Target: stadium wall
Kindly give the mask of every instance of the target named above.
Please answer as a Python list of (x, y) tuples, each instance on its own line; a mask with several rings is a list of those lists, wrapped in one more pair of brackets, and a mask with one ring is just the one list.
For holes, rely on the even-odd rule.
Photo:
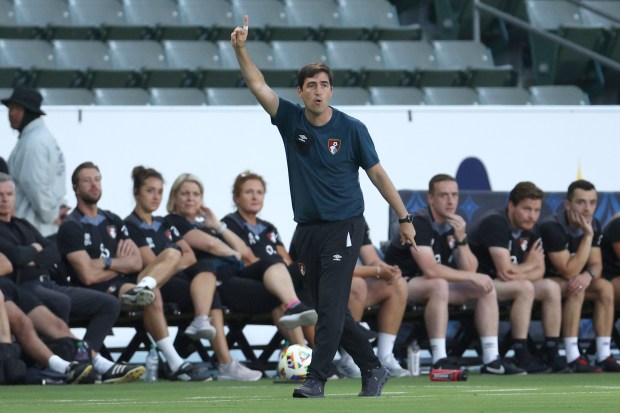
[[(485, 163), (493, 190), (509, 191), (517, 181), (531, 180), (547, 191), (562, 191), (579, 175), (593, 181), (599, 190), (620, 191), (619, 175), (615, 169), (620, 152), (620, 107), (481, 107), (346, 107), (345, 111), (363, 121), (372, 135), (383, 165), (399, 189), (426, 189), (429, 178), (440, 172), (454, 174), (463, 158), (475, 155)], [(262, 216), (276, 224), (287, 245), (294, 230), (283, 147), (277, 130), (260, 107), (53, 107), (45, 107), (47, 124), (63, 149), (66, 159), (68, 177), (79, 163), (90, 159), (101, 167), (103, 179), (103, 197), (100, 205), (125, 217), (133, 206), (130, 176), (132, 167), (141, 164), (159, 169), (166, 179), (165, 200), (170, 185), (180, 173), (191, 172), (201, 177), (206, 189), (205, 202), (221, 217), (232, 210), (231, 189), (234, 177), (247, 168), (265, 176), (268, 186), (266, 204)], [(377, 245), (387, 237), (388, 217), (387, 205), (362, 171), (360, 176), (366, 199), (366, 216), (373, 231), (373, 240)], [(1, 126), (0, 155), (7, 158), (18, 136), (4, 121)], [(69, 180), (66, 199), (71, 206), (76, 205)], [(165, 201), (159, 213), (165, 214)]]

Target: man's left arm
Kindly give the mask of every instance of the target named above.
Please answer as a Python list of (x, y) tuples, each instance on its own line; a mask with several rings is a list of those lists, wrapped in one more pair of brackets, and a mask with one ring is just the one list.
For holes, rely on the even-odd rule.
[[(373, 185), (377, 188), (383, 197), (394, 210), (396, 213), (398, 218), (401, 219), (407, 216), (408, 212), (401, 198), (388, 175), (379, 162), (367, 169), (366, 172)], [(415, 241), (415, 235), (416, 233), (412, 223), (408, 222), (400, 223), (400, 240), (403, 244), (408, 243), (417, 248)]]

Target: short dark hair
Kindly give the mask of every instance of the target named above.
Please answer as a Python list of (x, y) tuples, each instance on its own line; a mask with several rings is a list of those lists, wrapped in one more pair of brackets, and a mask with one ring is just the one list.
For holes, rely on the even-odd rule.
[(90, 161), (86, 161), (77, 166), (72, 174), (71, 180), (74, 191), (76, 188), (79, 180), (78, 177), (79, 172), (84, 169), (95, 169), (99, 172), (100, 172), (99, 167), (92, 162)]
[(566, 199), (570, 201), (572, 198), (574, 194), (575, 190), (580, 189), (587, 191), (596, 190), (595, 185), (590, 182), (586, 180), (581, 179), (579, 180), (573, 181), (569, 186), (566, 195)]
[(529, 181), (524, 181), (518, 183), (511, 191), (509, 196), (509, 200), (512, 204), (516, 206), (522, 201), (526, 199), (542, 200), (544, 196), (544, 192), (533, 183)]
[(447, 174), (438, 174), (434, 176), (433, 176), (429, 182), (428, 193), (433, 195), (435, 187), (435, 184), (440, 182), (449, 181), (456, 182), (455, 178)]
[(322, 72), (327, 74), (329, 81), (330, 86), (333, 86), (333, 76), (329, 66), (324, 63), (313, 63), (303, 67), (298, 71), (298, 75), (297, 80), (299, 89), (302, 89), (304, 84), (305, 79), (313, 77)]
[(133, 188), (134, 196), (138, 194), (140, 189), (144, 184), (147, 179), (152, 178), (157, 178), (163, 182), (163, 177), (161, 173), (156, 170), (152, 168), (146, 168), (140, 165), (133, 168), (132, 173), (132, 178), (134, 182)]

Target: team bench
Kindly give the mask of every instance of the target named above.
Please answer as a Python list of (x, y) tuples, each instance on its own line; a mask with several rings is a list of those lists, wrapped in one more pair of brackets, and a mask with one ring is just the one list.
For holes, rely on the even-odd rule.
[[(461, 190), (459, 194), (459, 203), (457, 211), (468, 223), (472, 223), (481, 217), (490, 209), (507, 207), (510, 192), (496, 191)], [(458, 330), (447, 342), (448, 356), (459, 357), (469, 348), (479, 349), (479, 344), (473, 318), (473, 305), (450, 307), (450, 320), (459, 322)], [(415, 306), (410, 304), (405, 314), (402, 327), (396, 342), (395, 355), (404, 356), (408, 344), (416, 337), (422, 348), (429, 348), (423, 317), (423, 306)], [(595, 215), (604, 227), (610, 218), (620, 210), (620, 192), (599, 192), (597, 209)], [(427, 206), (426, 202), (428, 191), (422, 190), (406, 190), (398, 190), (402, 199), (410, 214)], [(562, 211), (566, 192), (546, 192), (543, 201), (541, 219), (550, 214)], [(399, 225), (394, 211), (389, 208), (388, 241), (398, 229)], [(501, 304), (500, 309), (500, 320), (509, 321), (510, 304)], [(509, 331), (499, 345), (503, 355), (510, 347)], [(582, 313), (583, 318), (591, 318), (593, 306), (587, 302)], [(532, 314), (532, 321), (540, 321), (540, 308), (536, 304)], [(614, 327), (613, 336), (616, 346), (620, 346), (620, 331)], [(530, 345), (535, 348), (541, 344), (530, 337)], [(616, 308), (616, 321), (620, 316), (620, 308)], [(589, 346), (589, 352), (594, 352), (593, 341)], [(382, 243), (382, 247), (387, 247), (387, 242)]]

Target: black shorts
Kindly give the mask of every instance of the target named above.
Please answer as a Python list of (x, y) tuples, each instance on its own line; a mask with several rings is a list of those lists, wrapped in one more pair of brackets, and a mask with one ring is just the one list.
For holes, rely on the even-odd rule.
[(0, 279), (0, 290), (3, 293), (5, 301), (13, 301), (26, 315), (28, 313), (38, 306), (45, 304), (33, 294), (16, 286), (13, 281), (3, 276)]

